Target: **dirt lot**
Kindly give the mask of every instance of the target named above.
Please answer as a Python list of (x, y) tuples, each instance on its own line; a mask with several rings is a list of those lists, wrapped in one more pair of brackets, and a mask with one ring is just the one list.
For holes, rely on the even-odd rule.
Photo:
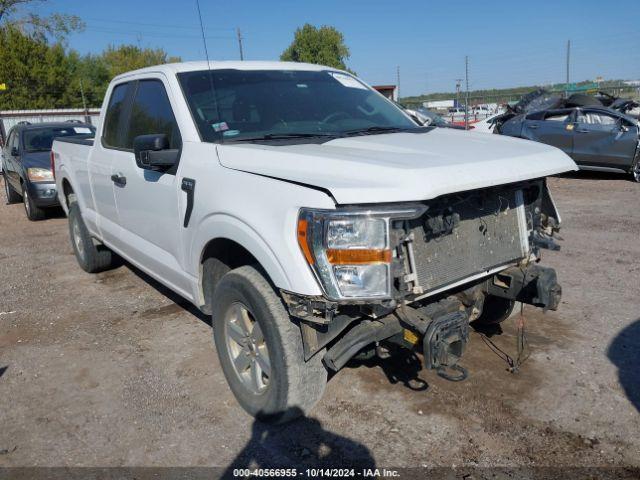
[[(270, 428), (256, 423), (237, 406), (218, 365), (208, 319), (140, 272), (126, 265), (100, 275), (87, 275), (77, 266), (68, 239), (66, 219), (60, 214), (37, 224), (26, 220), (22, 205), (0, 207), (0, 466), (102, 466), (269, 465), (367, 464), (379, 466), (569, 466), (640, 465), (640, 186), (618, 176), (583, 175), (551, 179), (552, 191), (564, 217), (563, 251), (544, 254), (544, 262), (556, 268), (565, 292), (560, 310), (546, 314), (525, 308), (532, 355), (517, 375), (506, 372), (504, 362), (488, 349), (476, 331), (463, 363), (472, 373), (466, 382), (450, 383), (429, 372), (419, 372), (419, 359), (410, 356), (345, 368), (330, 381), (325, 396), (310, 417), (283, 427)], [(510, 353), (515, 349), (514, 322), (509, 320), (492, 340)]]

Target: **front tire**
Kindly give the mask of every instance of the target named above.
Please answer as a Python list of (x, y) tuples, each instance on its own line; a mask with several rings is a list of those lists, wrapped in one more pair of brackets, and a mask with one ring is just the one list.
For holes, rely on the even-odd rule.
[(213, 296), (213, 335), (223, 371), (231, 389), (240, 405), (250, 414), (265, 422), (274, 423), (284, 423), (308, 412), (322, 396), (327, 380), (327, 371), (322, 362), (321, 351), (305, 363), (300, 329), (289, 316), (280, 298), (264, 275), (252, 266), (244, 266), (226, 273), (216, 287)]
[(638, 158), (635, 163), (631, 170), (631, 177), (634, 182), (639, 183), (640, 183), (640, 155), (638, 155)]
[(25, 211), (27, 218), (31, 221), (38, 221), (43, 220), (46, 216), (46, 211), (35, 204), (29, 194), (27, 189), (25, 185), (23, 185), (22, 192), (22, 196), (24, 204)]
[(491, 295), (486, 295), (483, 305), (482, 313), (476, 321), (479, 324), (489, 325), (494, 324), (499, 324), (511, 316), (515, 306), (515, 301)]
[(113, 258), (113, 253), (106, 247), (102, 245), (95, 245), (93, 239), (85, 225), (77, 202), (72, 202), (69, 207), (69, 229), (70, 237), (75, 256), (79, 264), (83, 270), (89, 273), (96, 273), (107, 269), (112, 266)]
[(21, 199), (20, 195), (14, 189), (9, 183), (6, 172), (4, 175), (4, 183), (6, 199), (8, 204), (13, 204), (18, 203)]

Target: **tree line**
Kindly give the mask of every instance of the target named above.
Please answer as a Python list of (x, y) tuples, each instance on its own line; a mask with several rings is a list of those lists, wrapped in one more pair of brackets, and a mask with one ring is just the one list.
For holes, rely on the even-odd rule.
[(14, 25), (0, 27), (0, 83), (6, 84), (6, 90), (0, 92), (0, 110), (62, 108), (100, 107), (110, 80), (115, 76), (124, 72), (152, 65), (180, 61), (179, 57), (171, 57), (161, 48), (143, 48), (133, 45), (110, 46), (101, 53), (82, 55), (73, 50), (66, 48), (62, 41), (50, 42), (44, 37), (26, 33)]

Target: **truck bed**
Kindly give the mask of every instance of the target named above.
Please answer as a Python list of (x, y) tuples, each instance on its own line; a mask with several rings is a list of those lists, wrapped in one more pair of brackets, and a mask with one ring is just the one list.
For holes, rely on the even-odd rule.
[(59, 179), (68, 176), (76, 187), (76, 193), (81, 195), (86, 202), (86, 207), (92, 211), (94, 208), (92, 194), (87, 180), (89, 175), (88, 166), (88, 162), (94, 142), (93, 136), (89, 135), (76, 135), (78, 136), (59, 137), (55, 138), (52, 147), (55, 173), (59, 199), (62, 206), (67, 212), (67, 206), (64, 197), (64, 189)]

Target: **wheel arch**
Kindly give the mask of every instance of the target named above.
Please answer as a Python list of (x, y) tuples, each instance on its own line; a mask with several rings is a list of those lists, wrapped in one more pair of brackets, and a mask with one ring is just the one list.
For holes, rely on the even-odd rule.
[(213, 289), (223, 274), (219, 271), (211, 272), (209, 259), (216, 259), (229, 269), (234, 269), (246, 265), (254, 265), (261, 269), (270, 282), (277, 287), (290, 290), (290, 282), (284, 269), (277, 259), (275, 254), (265, 241), (251, 228), (233, 217), (217, 218), (205, 228), (199, 227), (197, 231), (211, 232), (215, 230), (215, 234), (203, 235), (201, 241), (197, 241), (198, 263), (195, 267), (198, 278), (197, 298), (204, 312), (210, 312), (210, 302)]
[(62, 192), (63, 194), (61, 198), (58, 198), (61, 200), (61, 204), (63, 208), (68, 214), (69, 204), (69, 199), (70, 195), (75, 194), (75, 192), (70, 182), (67, 177), (64, 177), (61, 182)]

